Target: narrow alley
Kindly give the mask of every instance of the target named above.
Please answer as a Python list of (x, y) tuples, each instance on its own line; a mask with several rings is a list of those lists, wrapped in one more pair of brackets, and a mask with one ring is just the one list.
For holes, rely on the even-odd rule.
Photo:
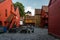
[(60, 0), (0, 0), (0, 40), (60, 40)]
[(27, 33), (28, 34), (22, 33), (6, 33), (0, 34), (0, 40), (60, 40), (50, 35), (48, 35), (48, 29), (37, 28), (33, 28), (35, 29), (34, 33), (29, 33), (31, 34)]

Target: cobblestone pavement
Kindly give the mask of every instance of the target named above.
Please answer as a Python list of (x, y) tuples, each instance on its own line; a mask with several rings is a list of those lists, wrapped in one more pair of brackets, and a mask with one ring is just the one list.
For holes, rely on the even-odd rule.
[(48, 34), (48, 30), (47, 29), (35, 28), (35, 32), (33, 33), (28, 34), (27, 32), (27, 34), (21, 33), (6, 33), (0, 34), (0, 40), (60, 40), (58, 39), (57, 39), (49, 35)]

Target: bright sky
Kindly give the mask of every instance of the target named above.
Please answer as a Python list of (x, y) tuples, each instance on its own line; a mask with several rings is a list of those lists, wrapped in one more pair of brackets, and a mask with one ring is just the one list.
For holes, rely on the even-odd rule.
[(15, 2), (19, 2), (22, 3), (25, 7), (25, 13), (27, 11), (31, 11), (32, 13), (33, 16), (34, 14), (34, 10), (35, 8), (40, 9), (42, 9), (40, 8), (44, 5), (48, 5), (49, 4), (49, 0), (13, 0), (14, 4)]

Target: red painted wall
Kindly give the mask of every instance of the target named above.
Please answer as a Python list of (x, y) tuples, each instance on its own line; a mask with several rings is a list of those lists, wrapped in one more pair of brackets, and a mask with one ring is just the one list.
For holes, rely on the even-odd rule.
[(42, 8), (41, 13), (41, 24), (40, 22), (41, 25), (39, 26), (44, 27), (45, 22), (44, 18), (45, 16), (45, 12)]
[[(20, 21), (19, 11), (17, 7), (16, 12), (14, 8), (14, 6), (12, 2), (12, 0), (6, 0), (0, 3), (0, 21), (2, 21), (2, 26), (6, 26), (5, 22), (7, 18), (12, 14), (14, 14), (15, 15), (12, 21), (12, 24), (10, 25), (10, 28), (12, 28), (12, 25), (14, 21), (18, 27), (19, 26), (19, 21)], [(18, 19), (16, 19), (16, 16), (18, 16)], [(16, 19), (16, 20), (15, 20)], [(17, 23), (16, 22), (17, 22)]]
[[(0, 21), (2, 21), (2, 24), (4, 26), (5, 25), (4, 22), (6, 19), (10, 15), (10, 11), (11, 11), (11, 5), (12, 5), (12, 3), (11, 0), (6, 0), (0, 3)], [(7, 13), (7, 16), (6, 16), (6, 13)], [(6, 12), (6, 11), (8, 11)]]
[(48, 31), (49, 33), (54, 35), (55, 36), (60, 37), (60, 0), (54, 0), (54, 2), (52, 2), (53, 0), (50, 1), (49, 10), (49, 26)]
[(20, 18), (19, 9), (17, 7), (16, 12), (16, 24), (18, 28), (20, 24)]
[(41, 23), (40, 23), (42, 28), (44, 28), (45, 25), (48, 24), (48, 12), (44, 12), (46, 11), (42, 9), (41, 12)]

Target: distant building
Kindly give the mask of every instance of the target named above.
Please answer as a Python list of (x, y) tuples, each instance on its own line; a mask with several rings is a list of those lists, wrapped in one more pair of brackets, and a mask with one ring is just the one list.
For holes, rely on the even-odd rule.
[(24, 17), (20, 17), (20, 26), (24, 25)]
[(25, 15), (32, 16), (31, 12), (29, 11), (28, 10), (25, 14)]
[(41, 13), (41, 9), (35, 9), (35, 26), (40, 27), (40, 23), (41, 21), (40, 17)]
[(47, 27), (48, 25), (48, 6), (42, 6), (41, 13), (41, 24), (40, 22), (41, 26), (42, 27)]
[(28, 24), (35, 25), (35, 16), (25, 16), (24, 21), (25, 24)]

